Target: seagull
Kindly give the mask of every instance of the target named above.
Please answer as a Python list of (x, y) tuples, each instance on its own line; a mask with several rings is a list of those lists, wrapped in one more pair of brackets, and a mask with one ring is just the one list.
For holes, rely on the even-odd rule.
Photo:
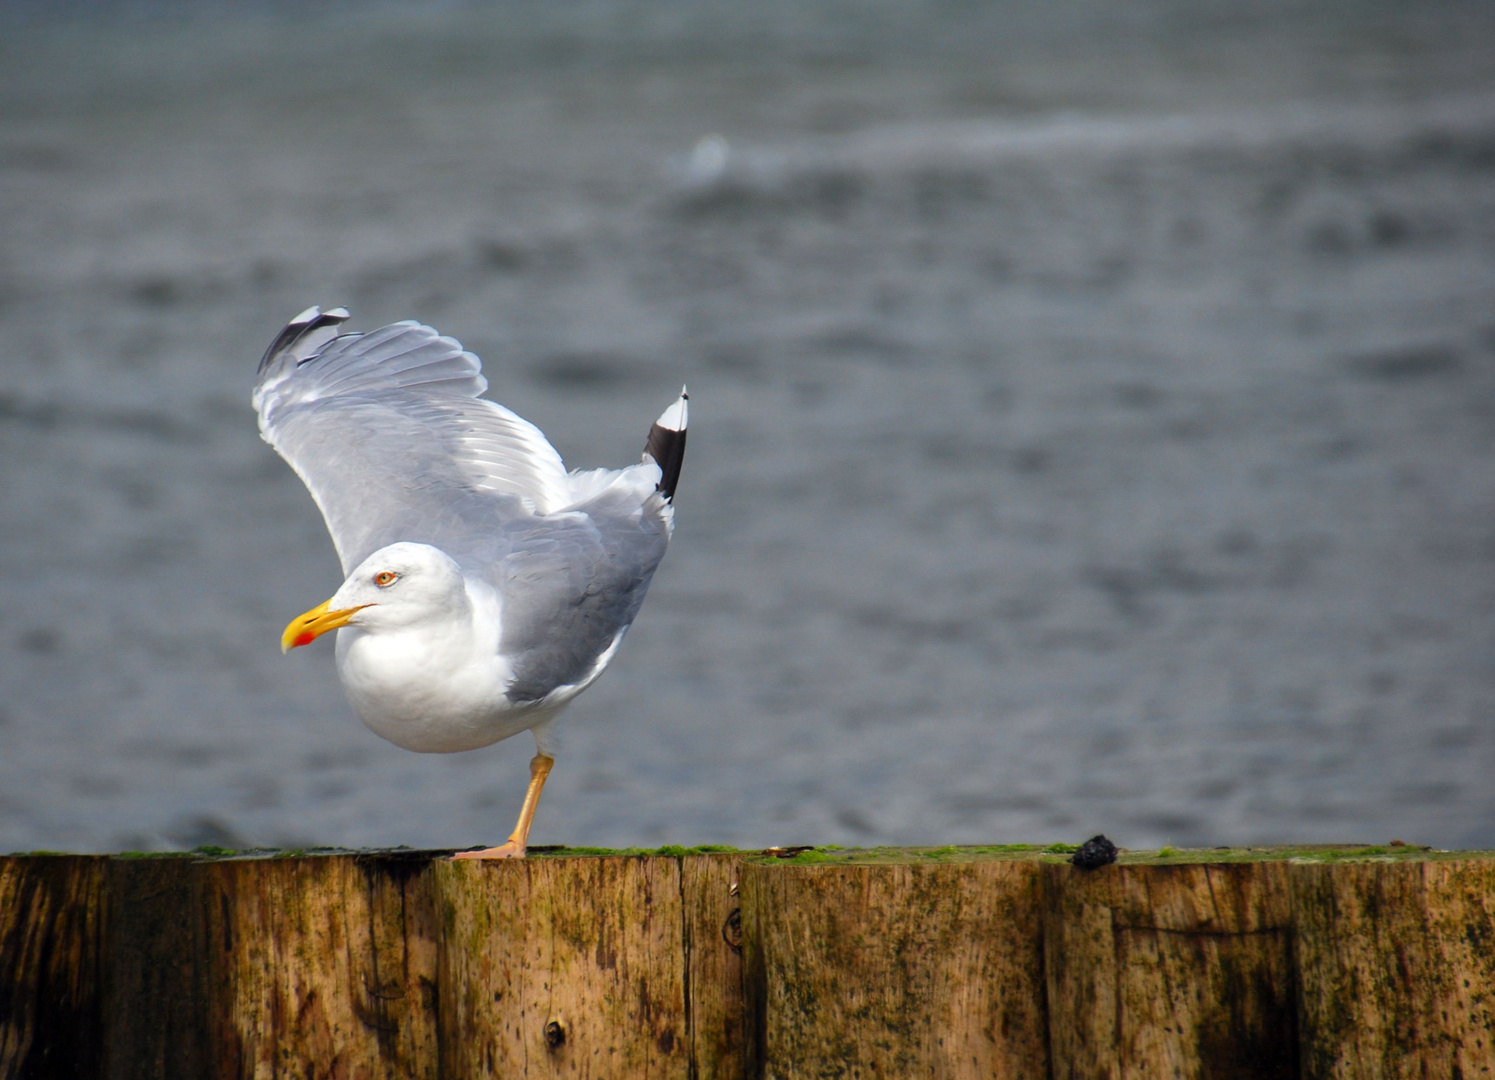
[(530, 730), (537, 744), (519, 820), (506, 844), (457, 854), (457, 858), (523, 858), (536, 806), (554, 761), (552, 727), (560, 711), (606, 669), (636, 615), (673, 531), (673, 500), (686, 442), (688, 396), (685, 389), (650, 428), (641, 462), (624, 468), (569, 471), (539, 428), (481, 394), (488, 388), (477, 357), (427, 325), (405, 320), (365, 333), (343, 332), (348, 310), (312, 307), (290, 320), (260, 360), (252, 398), (262, 436), (300, 476), (323, 515), (347, 579), (331, 598), (290, 622), (281, 638), (283, 653), (337, 629), (336, 668), (351, 706), (374, 733), (412, 752), (443, 753), (477, 749)]

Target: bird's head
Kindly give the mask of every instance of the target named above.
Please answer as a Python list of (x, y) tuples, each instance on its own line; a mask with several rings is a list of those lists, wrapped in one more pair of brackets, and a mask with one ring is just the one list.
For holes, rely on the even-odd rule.
[(459, 566), (442, 551), (425, 543), (399, 542), (375, 551), (352, 572), (333, 597), (290, 622), (282, 636), (282, 652), (307, 644), (329, 631), (349, 625), (370, 632), (408, 628), (429, 620), (449, 618), (465, 604), (465, 584)]

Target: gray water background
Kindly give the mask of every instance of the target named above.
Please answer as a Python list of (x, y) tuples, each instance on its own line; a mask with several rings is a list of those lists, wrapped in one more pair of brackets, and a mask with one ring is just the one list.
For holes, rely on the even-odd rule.
[(110, 850), (224, 844), (465, 845), (504, 837), (522, 794), (530, 738), (455, 757), (409, 755), (364, 730), (340, 696), (328, 642), (281, 657), (279, 630), (341, 581), (331, 545), (305, 489), (258, 436), (247, 399), (258, 354), (287, 318), (311, 303), (350, 305), (359, 328), (413, 316), (457, 337), (484, 358), (494, 397), (539, 424), (573, 467), (634, 461), (649, 421), (688, 381), (693, 420), (673, 546), (614, 668), (575, 704), (533, 837), (535, 843), (936, 843), (1077, 840), (1102, 830), (1124, 845), (1360, 840), (1495, 847), (1495, 5), (1475, 3), (1017, 3), (247, 5), (9, 6), (0, 25), (0, 849)]

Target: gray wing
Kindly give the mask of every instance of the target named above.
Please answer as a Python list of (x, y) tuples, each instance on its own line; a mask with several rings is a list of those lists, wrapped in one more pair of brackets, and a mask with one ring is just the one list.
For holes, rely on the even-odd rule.
[(569, 502), (570, 489), (562, 460), (538, 429), (502, 406), (478, 397), (487, 388), (477, 358), (454, 340), (415, 322), (401, 322), (364, 334), (341, 334), (338, 328), (349, 316), (342, 308), (323, 313), (314, 306), (283, 329), (260, 363), (253, 399), (263, 436), (300, 476), (323, 513), (346, 574), (376, 549), (401, 539), (432, 543), (457, 559), (503, 522), (553, 512)]
[(642, 508), (635, 503), (631, 511), (596, 505), (579, 507), (577, 512), (527, 523), (513, 533), (511, 551), (496, 565), (497, 585), (503, 597), (503, 651), (512, 658), (514, 676), (507, 695), (516, 702), (539, 701), (555, 689), (584, 685), (601, 672), (610, 652), (634, 620), (670, 538), (666, 518), (646, 502)]

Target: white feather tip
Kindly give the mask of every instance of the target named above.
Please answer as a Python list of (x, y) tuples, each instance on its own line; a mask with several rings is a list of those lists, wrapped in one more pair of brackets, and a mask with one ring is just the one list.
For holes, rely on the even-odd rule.
[(688, 392), (683, 386), (680, 397), (660, 415), (656, 423), (661, 428), (671, 431), (685, 431), (688, 423)]

